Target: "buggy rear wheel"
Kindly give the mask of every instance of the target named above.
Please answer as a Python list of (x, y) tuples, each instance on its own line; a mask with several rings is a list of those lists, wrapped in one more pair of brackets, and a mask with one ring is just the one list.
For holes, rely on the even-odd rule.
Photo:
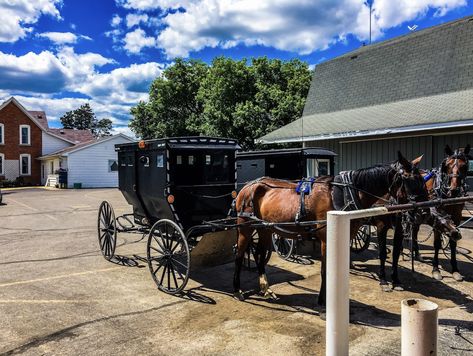
[(184, 289), (188, 281), (190, 269), (190, 253), (186, 237), (181, 229), (174, 221), (163, 219), (155, 223), (150, 230), (147, 245), (147, 257), (148, 265), (151, 275), (159, 290), (169, 294), (178, 294)]
[(98, 214), (98, 239), (101, 251), (105, 259), (109, 260), (113, 258), (116, 246), (117, 235), (117, 231), (115, 215), (112, 207), (107, 201), (103, 201), (100, 206)]
[(272, 241), (274, 249), (280, 257), (286, 260), (287, 260), (293, 257), (294, 247), (294, 246), (296, 242), (294, 239), (285, 238), (276, 233), (272, 233)]
[(357, 232), (355, 236), (350, 242), (350, 249), (351, 251), (356, 253), (360, 253), (367, 249), (369, 247), (371, 239), (372, 233), (372, 226), (370, 225), (362, 225)]

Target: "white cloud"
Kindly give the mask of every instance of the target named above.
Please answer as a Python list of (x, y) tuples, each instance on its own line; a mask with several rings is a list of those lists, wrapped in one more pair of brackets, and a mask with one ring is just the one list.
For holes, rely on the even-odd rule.
[(60, 19), (59, 7), (62, 5), (62, 0), (0, 0), (0, 42), (15, 42), (19, 39), (24, 38), (28, 33), (32, 31), (32, 26), (37, 22), (41, 15), (49, 15), (58, 19)]
[(0, 88), (7, 90), (19, 90), (24, 92), (49, 93), (57, 92), (74, 87), (74, 83), (84, 81), (90, 73), (94, 73), (96, 68), (114, 61), (95, 53), (76, 54), (71, 47), (63, 47), (57, 54), (47, 51), (43, 51), (38, 54), (30, 52), (22, 56), (17, 56), (0, 52)]
[(126, 16), (126, 24), (127, 28), (131, 28), (135, 26), (140, 24), (142, 22), (146, 24), (146, 23), (148, 20), (148, 15), (146, 14), (137, 14), (131, 13)]
[(132, 9), (145, 11), (147, 10), (151, 10), (159, 8), (162, 9), (171, 9), (184, 8), (188, 6), (193, 0), (116, 0), (117, 6), (121, 6), (127, 9)]
[[(207, 47), (231, 48), (239, 44), (252, 45), (257, 44), (284, 50), (305, 54), (324, 49), (337, 42), (344, 41), (350, 33), (363, 41), (369, 37), (368, 10), (361, 0), (258, 0), (196, 0), (187, 2), (184, 12), (168, 13), (162, 20), (166, 28), (158, 35), (158, 46), (163, 49), (169, 57), (188, 56), (190, 51), (197, 51)], [(374, 5), (375, 9), (373, 20), (373, 39), (380, 38), (384, 31), (408, 21), (425, 16), (429, 9), (433, 9), (438, 17), (453, 9), (467, 5), (466, 0), (377, 0)], [(163, 6), (166, 1), (127, 0), (121, 5), (131, 8), (143, 9)]]
[[(0, 98), (0, 102), (7, 99), (13, 94), (28, 108), (32, 110), (45, 110), (53, 126), (59, 126), (58, 120), (67, 111), (75, 109), (88, 101), (99, 118), (111, 118), (117, 131), (128, 133), (127, 125), (130, 118), (130, 109), (141, 100), (148, 101), (148, 92), (149, 86), (153, 80), (161, 75), (166, 65), (152, 62), (140, 64), (133, 64), (127, 67), (115, 69), (106, 73), (97, 73), (97, 68), (114, 61), (95, 53), (76, 54), (71, 47), (65, 47), (55, 54), (47, 50), (37, 54), (31, 52), (23, 56), (16, 56), (0, 52)], [(66, 91), (81, 94), (79, 98), (56, 98), (54, 94)]]
[(122, 18), (117, 14), (115, 14), (112, 19), (110, 23), (111, 23), (112, 27), (116, 27), (119, 26), (122, 21)]
[(124, 40), (125, 46), (124, 44), (124, 49), (128, 52), (132, 54), (138, 54), (142, 48), (149, 47), (156, 47), (157, 45), (156, 38), (152, 37), (146, 35), (145, 31), (140, 28), (133, 31), (126, 34)]
[(46, 32), (44, 33), (38, 34), (39, 37), (47, 38), (51, 41), (58, 45), (68, 44), (72, 44), (76, 43), (79, 39), (89, 40), (93, 40), (89, 37), (84, 35), (77, 35), (73, 33), (69, 32)]

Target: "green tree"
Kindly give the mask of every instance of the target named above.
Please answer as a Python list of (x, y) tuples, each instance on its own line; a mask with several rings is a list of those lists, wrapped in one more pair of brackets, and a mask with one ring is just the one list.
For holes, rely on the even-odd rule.
[(203, 109), (200, 102), (197, 101), (197, 95), (200, 85), (208, 70), (208, 66), (203, 62), (194, 60), (186, 61), (178, 58), (173, 65), (165, 69), (162, 76), (154, 80), (150, 88), (149, 102), (140, 102), (137, 106), (132, 108), (131, 111), (133, 118), (130, 123), (130, 127), (136, 135), (144, 138), (195, 135), (200, 133), (193, 123), (202, 113)]
[(95, 137), (107, 136), (111, 135), (112, 125), (112, 121), (106, 118), (99, 120), (97, 119), (95, 114), (92, 109), (88, 103), (82, 105), (77, 109), (66, 112), (60, 119), (64, 129), (69, 129), (86, 130), (90, 130)]
[(237, 139), (245, 149), (253, 149), (259, 146), (254, 143), (255, 139), (300, 117), (310, 85), (311, 73), (306, 62), (295, 60), (285, 62), (264, 57), (247, 60), (235, 60), (223, 57), (216, 57), (210, 66), (198, 61), (185, 61), (181, 59), (165, 70), (162, 77), (155, 80), (150, 89), (150, 97), (148, 102), (141, 102), (131, 110), (133, 116), (130, 127), (139, 136), (146, 138), (185, 135), (207, 135), (231, 137)]

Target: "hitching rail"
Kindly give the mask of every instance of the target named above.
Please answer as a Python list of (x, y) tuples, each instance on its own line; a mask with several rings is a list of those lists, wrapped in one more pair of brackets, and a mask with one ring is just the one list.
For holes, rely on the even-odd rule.
[(444, 199), (439, 199), (423, 202), (372, 208), (354, 211), (329, 211), (327, 215), (327, 269), (326, 341), (326, 356), (349, 356), (349, 280), (350, 246), (350, 220), (389, 214), (402, 211), (439, 206), (452, 205), (473, 201), (473, 197), (467, 197)]

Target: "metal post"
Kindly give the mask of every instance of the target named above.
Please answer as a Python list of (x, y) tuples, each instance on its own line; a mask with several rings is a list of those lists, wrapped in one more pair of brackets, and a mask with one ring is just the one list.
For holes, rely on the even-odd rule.
[(329, 211), (327, 214), (327, 245), (326, 268), (327, 273), (326, 278), (327, 287), (326, 308), (326, 356), (348, 356), (349, 352), (349, 284), (350, 242), (350, 220), (355, 219), (392, 213), (383, 207), (376, 208), (354, 211)]
[(429, 301), (421, 299), (406, 299), (401, 302), (401, 331), (402, 335), (401, 340), (401, 355), (406, 356), (437, 355), (437, 340), (438, 318), (438, 305)]
[(327, 277), (326, 324), (326, 356), (348, 356), (348, 351), (349, 339), (348, 335), (349, 317), (349, 272), (350, 250), (350, 218), (346, 215), (341, 215), (336, 212), (330, 211), (327, 216), (327, 250), (326, 265)]

